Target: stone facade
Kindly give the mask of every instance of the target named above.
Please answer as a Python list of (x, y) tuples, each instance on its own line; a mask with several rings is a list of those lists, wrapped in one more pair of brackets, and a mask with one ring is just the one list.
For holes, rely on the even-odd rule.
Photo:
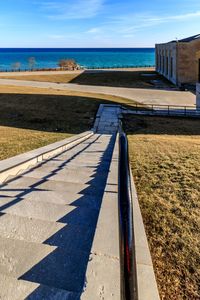
[(200, 35), (198, 35), (193, 37), (178, 41), (173, 41), (168, 43), (162, 44), (156, 44), (156, 71), (158, 72), (175, 84), (179, 86), (186, 84), (196, 84), (196, 82), (200, 82)]
[(196, 104), (197, 108), (199, 108), (200, 110), (200, 83), (197, 83), (196, 90), (196, 97), (197, 101), (196, 99)]

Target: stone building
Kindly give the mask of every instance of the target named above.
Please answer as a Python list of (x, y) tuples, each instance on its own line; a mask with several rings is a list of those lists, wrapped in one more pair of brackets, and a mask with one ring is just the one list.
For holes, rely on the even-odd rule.
[(162, 44), (156, 44), (156, 71), (161, 74), (176, 85), (181, 86), (185, 84), (195, 84), (200, 81), (200, 34), (185, 39), (174, 41)]
[(199, 110), (200, 108), (200, 83), (197, 83), (196, 88), (196, 105)]

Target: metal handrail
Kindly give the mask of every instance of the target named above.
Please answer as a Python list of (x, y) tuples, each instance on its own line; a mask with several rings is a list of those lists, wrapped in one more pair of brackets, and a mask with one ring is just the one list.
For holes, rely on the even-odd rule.
[[(144, 103), (146, 104), (132, 104), (130, 110), (138, 114), (142, 112), (144, 115), (144, 113), (148, 115), (148, 114), (159, 115), (159, 114), (171, 116), (175, 115), (180, 116), (195, 116), (200, 117), (200, 107), (192, 106), (171, 105), (150, 104)], [(126, 110), (128, 109), (126, 108), (121, 108)]]
[(123, 131), (120, 124), (119, 135), (119, 182), (118, 186), (119, 216), (120, 245), (120, 261), (121, 283), (121, 300), (138, 300), (137, 291), (137, 276), (136, 267), (135, 248), (134, 235), (133, 218), (132, 195), (131, 190), (130, 169), (129, 164), (128, 145), (128, 141), (126, 135)]

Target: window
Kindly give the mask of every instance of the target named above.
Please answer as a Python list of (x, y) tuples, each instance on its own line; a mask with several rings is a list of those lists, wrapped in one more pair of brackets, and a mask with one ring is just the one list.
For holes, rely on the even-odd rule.
[(173, 57), (171, 57), (170, 68), (170, 76), (172, 79), (173, 75)]
[(198, 65), (198, 82), (200, 82), (200, 60), (199, 58)]
[(163, 57), (162, 62), (162, 70), (164, 74), (165, 67), (164, 64), (165, 66), (165, 57), (163, 55), (162, 59)]
[(168, 75), (168, 57), (166, 57), (166, 75)]

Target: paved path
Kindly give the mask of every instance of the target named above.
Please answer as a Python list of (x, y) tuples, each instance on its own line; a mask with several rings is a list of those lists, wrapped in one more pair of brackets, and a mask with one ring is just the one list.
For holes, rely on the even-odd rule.
[(85, 300), (110, 299), (118, 300), (120, 291), (119, 284), (119, 259), (117, 181), (117, 159), (111, 164), (118, 125), (118, 108), (109, 107), (103, 111), (99, 124), (97, 133), (73, 148), (25, 172), (17, 178), (14, 178), (0, 189), (0, 298), (5, 300), (36, 299), (77, 300), (81, 298)]
[(43, 82), (15, 80), (9, 79), (0, 79), (0, 85), (7, 85), (22, 86), (44, 88), (49, 88), (59, 90), (68, 90), (81, 92), (98, 93), (117, 96), (127, 98), (136, 101), (140, 103), (152, 104), (169, 105), (181, 105), (186, 106), (195, 105), (196, 99), (195, 95), (190, 92), (175, 91), (165, 90), (145, 89), (127, 88), (111, 87), (99, 86), (81, 85), (69, 83), (67, 84), (63, 84)]

